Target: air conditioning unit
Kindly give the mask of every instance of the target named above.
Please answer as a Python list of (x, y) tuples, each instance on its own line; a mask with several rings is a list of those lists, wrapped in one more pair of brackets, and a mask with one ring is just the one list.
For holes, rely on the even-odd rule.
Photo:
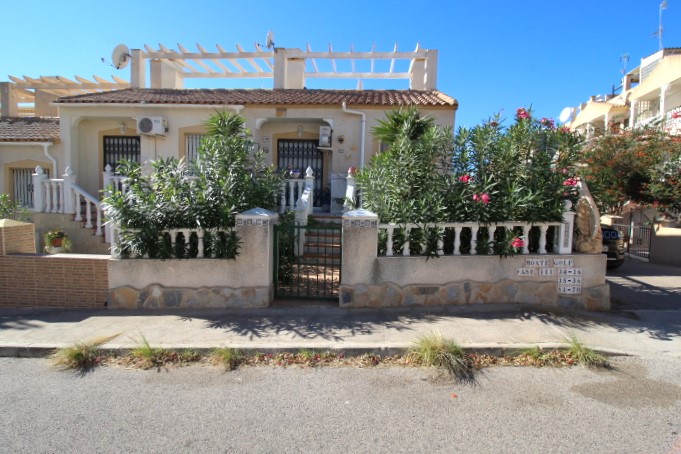
[(331, 147), (332, 141), (332, 131), (331, 127), (327, 126), (320, 126), (319, 141), (319, 147), (323, 147), (327, 148)]
[(168, 130), (167, 121), (166, 117), (154, 116), (149, 117), (137, 117), (137, 130), (140, 134), (151, 135), (159, 135), (164, 136)]

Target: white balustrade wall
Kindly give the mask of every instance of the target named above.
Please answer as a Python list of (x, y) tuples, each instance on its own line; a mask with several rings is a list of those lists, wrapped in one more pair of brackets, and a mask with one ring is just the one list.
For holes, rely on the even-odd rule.
[[(39, 165), (33, 174), (34, 196), (34, 212), (69, 214), (74, 214), (74, 221), (85, 221), (84, 228), (95, 228), (95, 233), (98, 237), (104, 234), (103, 221), (103, 212), (101, 204), (98, 199), (86, 192), (83, 188), (76, 184), (76, 177), (68, 166), (62, 179), (49, 179), (43, 170)], [(104, 239), (108, 241), (108, 236)]]

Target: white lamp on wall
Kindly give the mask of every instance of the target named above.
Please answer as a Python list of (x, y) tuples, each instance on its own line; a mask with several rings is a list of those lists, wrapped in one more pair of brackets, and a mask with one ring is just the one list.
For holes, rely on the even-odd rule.
[(120, 134), (125, 134), (127, 131), (127, 125), (125, 122), (121, 121), (119, 124), (119, 130)]

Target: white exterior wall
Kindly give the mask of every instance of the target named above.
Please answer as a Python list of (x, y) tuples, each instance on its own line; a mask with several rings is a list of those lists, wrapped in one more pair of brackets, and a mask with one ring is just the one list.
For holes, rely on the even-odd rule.
[[(12, 194), (13, 189), (12, 184), (12, 174), (11, 169), (16, 168), (35, 168), (38, 164), (45, 169), (49, 169), (50, 176), (54, 178), (55, 172), (52, 162), (44, 153), (44, 147), (40, 144), (32, 144), (20, 145), (0, 142), (0, 193), (5, 193)], [(55, 158), (61, 155), (62, 144), (55, 144), (48, 148), (49, 154)], [(59, 175), (63, 174), (64, 168), (58, 169)], [(63, 160), (58, 160), (58, 166), (62, 165)]]
[[(167, 119), (169, 129), (165, 136), (141, 136), (141, 161), (170, 157), (179, 157), (184, 147), (184, 133), (200, 131), (204, 122), (218, 109), (235, 110), (229, 107), (210, 106), (146, 105), (90, 106), (64, 105), (60, 107), (64, 155), (59, 160), (72, 167), (78, 184), (95, 196), (102, 187), (103, 154), (102, 135), (121, 135), (118, 129), (123, 120), (127, 126), (126, 135), (136, 135), (136, 117), (147, 116), (161, 116)], [(336, 107), (289, 106), (284, 110), (275, 106), (236, 108), (246, 119), (246, 126), (251, 132), (254, 142), (259, 143), (261, 148), (269, 147), (268, 157), (269, 163), (276, 162), (276, 140), (280, 138), (297, 138), (297, 126), (303, 126), (305, 139), (318, 139), (319, 126), (328, 124), (323, 119), (330, 119), (333, 124), (332, 158), (326, 173), (345, 173), (350, 166), (360, 166), (360, 147), (361, 117), (343, 112), (340, 105)], [(386, 111), (381, 108), (348, 107), (366, 113), (365, 145), (365, 163), (369, 162), (371, 156), (378, 150), (371, 131), (385, 115)], [(453, 127), (455, 111), (449, 109), (422, 109), (423, 113), (432, 117), (437, 125)], [(341, 134), (345, 139), (343, 145), (337, 141)], [(261, 127), (256, 130), (259, 120)]]

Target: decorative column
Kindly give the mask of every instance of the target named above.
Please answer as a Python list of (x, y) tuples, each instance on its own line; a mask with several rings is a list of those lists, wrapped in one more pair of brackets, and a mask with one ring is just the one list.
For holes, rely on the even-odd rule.
[(66, 166), (65, 173), (63, 176), (64, 184), (64, 213), (72, 214), (76, 212), (75, 194), (72, 188), (76, 181), (76, 177), (73, 172), (70, 166)]
[(36, 166), (35, 172), (32, 176), (32, 180), (34, 196), (33, 197), (34, 202), (33, 209), (34, 212), (43, 212), (45, 209), (45, 189), (44, 182), (47, 181), (47, 176), (41, 166)]
[(378, 237), (378, 217), (375, 213), (362, 209), (347, 212), (342, 217), (342, 267), (340, 291), (340, 307), (351, 306), (355, 301), (356, 294), (355, 289), (359, 286), (372, 285), (370, 281), (374, 267), (374, 263), (377, 259)]
[(572, 203), (568, 199), (563, 202), (564, 205), (563, 220), (560, 227), (556, 244), (558, 245), (558, 254), (563, 255), (567, 255), (572, 253), (572, 246), (575, 212), (571, 211)]
[(630, 129), (636, 127), (637, 115), (638, 102), (635, 98), (631, 100), (630, 109), (630, 116), (629, 127)]
[(355, 171), (354, 167), (350, 167), (347, 174), (346, 181), (346, 189), (345, 200), (343, 204), (343, 211), (346, 212), (350, 211), (353, 207), (355, 199), (356, 189), (356, 185), (354, 175)]
[(663, 126), (666, 126), (667, 121), (666, 114), (666, 93), (670, 86), (669, 84), (665, 84), (660, 87), (659, 111), (660, 119), (664, 122)]
[(251, 299), (250, 304), (253, 307), (269, 306), (274, 296), (274, 227), (278, 222), (279, 214), (262, 208), (255, 208), (236, 215), (236, 232), (241, 242), (240, 254), (237, 258), (241, 266), (238, 268), (248, 275), (248, 281), (255, 282), (255, 293), (247, 297)]

